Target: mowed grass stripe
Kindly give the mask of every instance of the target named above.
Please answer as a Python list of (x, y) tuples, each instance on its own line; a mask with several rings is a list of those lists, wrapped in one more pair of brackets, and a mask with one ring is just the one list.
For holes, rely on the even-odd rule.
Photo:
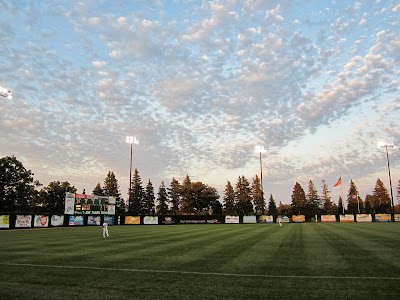
[[(30, 230), (0, 231), (0, 299), (25, 299), (41, 299), (45, 294), (47, 299), (67, 299), (101, 295), (105, 299), (135, 298), (144, 299), (264, 299), (268, 298), (293, 299), (397, 299), (400, 292), (400, 287), (392, 282), (400, 279), (397, 256), (391, 257), (394, 250), (400, 243), (400, 224), (336, 224), (308, 223), (304, 224), (285, 224), (281, 227), (276, 224), (245, 224), (149, 226), (110, 226), (111, 239), (103, 239), (101, 226), (45, 230)], [(377, 242), (382, 235), (382, 243)]]
[(82, 270), (92, 270), (107, 271), (128, 272), (151, 273), (168, 273), (194, 275), (212, 276), (253, 277), (272, 278), (311, 279), (344, 279), (367, 280), (400, 280), (400, 276), (398, 277), (380, 277), (376, 276), (372, 277), (360, 276), (329, 276), (307, 275), (279, 275), (257, 274), (224, 273), (214, 272), (181, 271), (169, 270), (158, 270), (136, 269), (101, 267), (78, 266), (56, 265), (30, 264), (26, 264), (4, 263), (0, 263), (0, 265), (12, 267), (29, 267), (38, 268), (36, 267), (45, 268), (65, 269)]
[[(375, 235), (362, 235), (358, 229), (359, 228), (367, 226), (367, 224), (358, 224), (355, 226), (352, 224), (332, 224), (335, 226), (329, 226), (326, 223), (322, 228), (326, 242), (328, 243), (328, 248), (337, 250), (337, 256), (343, 261), (342, 268), (336, 270), (343, 274), (343, 272), (357, 276), (363, 275), (368, 276), (380, 275), (383, 276), (397, 276), (400, 272), (397, 256), (388, 255), (388, 251), (391, 252), (390, 248), (386, 247)], [(399, 243), (398, 236), (393, 235), (392, 241), (395, 245)], [(327, 257), (328, 260), (332, 258)]]

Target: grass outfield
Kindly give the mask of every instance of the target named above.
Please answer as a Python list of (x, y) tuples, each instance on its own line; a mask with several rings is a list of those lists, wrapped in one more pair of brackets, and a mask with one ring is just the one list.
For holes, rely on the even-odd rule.
[(303, 224), (284, 224), (281, 228), (276, 224), (233, 224), (121, 226), (110, 226), (111, 238), (103, 239), (101, 227), (55, 228), (50, 229), (8, 230), (0, 231), (0, 299), (248, 299), (400, 299), (400, 223), (307, 223)]

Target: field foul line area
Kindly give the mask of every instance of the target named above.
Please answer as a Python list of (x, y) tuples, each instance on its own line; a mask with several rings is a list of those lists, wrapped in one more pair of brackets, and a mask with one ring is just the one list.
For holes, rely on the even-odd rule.
[(76, 266), (54, 265), (28, 264), (8, 263), (0, 263), (0, 265), (6, 266), (27, 267), (59, 268), (65, 269), (84, 270), (109, 271), (134, 272), (159, 273), (177, 274), (190, 275), (222, 276), (235, 277), (251, 277), (266, 278), (307, 279), (345, 279), (368, 280), (400, 280), (400, 277), (393, 277), (361, 276), (324, 276), (290, 275), (279, 275), (257, 274), (241, 274), (229, 273), (207, 272), (184, 271), (164, 270), (155, 270), (137, 269), (115, 268), (96, 267), (84, 266)]

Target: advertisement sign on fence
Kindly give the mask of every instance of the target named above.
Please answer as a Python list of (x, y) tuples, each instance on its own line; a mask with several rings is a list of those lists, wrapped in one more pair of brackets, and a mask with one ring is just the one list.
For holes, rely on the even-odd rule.
[(239, 224), (239, 216), (225, 216), (225, 223), (228, 224)]
[(64, 216), (62, 215), (54, 215), (52, 216), (51, 217), (51, 226), (62, 226), (64, 222)]
[(9, 215), (0, 215), (0, 228), (9, 228)]
[(70, 216), (69, 217), (69, 225), (72, 226), (79, 226), (84, 225), (84, 223), (83, 216), (76, 216), (72, 215)]
[(162, 222), (163, 224), (172, 225), (170, 224), (175, 224), (175, 222), (171, 216), (166, 216)]
[(356, 221), (359, 222), (372, 222), (372, 218), (371, 214), (357, 214), (356, 217)]
[(256, 216), (243, 216), (243, 223), (257, 223)]
[(394, 216), (395, 218), (394, 217), (395, 222), (400, 222), (400, 214), (395, 214)]
[(376, 214), (375, 217), (375, 221), (378, 222), (390, 222), (391, 220), (391, 214)]
[(305, 215), (293, 215), (292, 217), (292, 221), (296, 223), (303, 222), (305, 222)]
[(114, 225), (115, 223), (115, 216), (104, 216), (104, 222), (108, 223), (108, 225)]
[(87, 225), (101, 225), (101, 220), (100, 216), (88, 216), (87, 223)]
[(259, 219), (259, 223), (273, 223), (273, 216), (261, 215)]
[(148, 225), (157, 225), (158, 223), (158, 216), (145, 216), (143, 220), (143, 224)]
[(321, 222), (336, 222), (336, 216), (334, 215), (321, 215)]
[(349, 214), (345, 215), (340, 215), (340, 222), (354, 222), (354, 215), (350, 215)]
[(48, 227), (49, 225), (49, 217), (44, 215), (35, 215), (34, 220), (34, 227)]
[(18, 215), (16, 216), (15, 227), (18, 228), (27, 228), (31, 227), (32, 217), (31, 215)]
[(132, 225), (139, 225), (140, 223), (140, 216), (125, 216), (125, 224)]

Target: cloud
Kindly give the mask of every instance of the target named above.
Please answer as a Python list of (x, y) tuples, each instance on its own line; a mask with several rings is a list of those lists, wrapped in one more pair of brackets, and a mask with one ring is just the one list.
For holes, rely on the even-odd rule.
[[(62, 4), (53, 9), (43, 6), (39, 15), (37, 9), (27, 7), (18, 12), (13, 4), (7, 4), (7, 14), (1, 14), (0, 37), (6, 42), (0, 53), (3, 58), (0, 65), (9, 86), (15, 91), (15, 107), (1, 101), (0, 155), (15, 154), (22, 157), (44, 180), (60, 176), (86, 187), (101, 180), (110, 169), (121, 175), (120, 180), (126, 187), (129, 152), (124, 140), (125, 135), (136, 135), (142, 141), (134, 150), (135, 165), (147, 179), (168, 181), (172, 176), (181, 177), (190, 174), (199, 180), (222, 187), (227, 180), (235, 181), (238, 175), (254, 176), (259, 166), (258, 157), (254, 153), (254, 143), (268, 147), (268, 184), (287, 185), (282, 189), (290, 192), (292, 181), (329, 176), (336, 178), (338, 170), (345, 167), (355, 177), (379, 171), (371, 162), (378, 158), (377, 153), (369, 151), (365, 143), (388, 131), (394, 139), (400, 138), (396, 123), (400, 45), (398, 29), (392, 25), (397, 9), (383, 3), (374, 3), (370, 9), (359, 2), (349, 4), (331, 3), (325, 10), (306, 2), (301, 10), (289, 1), (227, 1), (185, 5), (176, 10), (162, 2), (149, 5), (120, 3), (109, 7), (102, 3)], [(378, 123), (383, 116), (392, 127)], [(16, 18), (15, 22), (9, 22), (12, 15)]]

